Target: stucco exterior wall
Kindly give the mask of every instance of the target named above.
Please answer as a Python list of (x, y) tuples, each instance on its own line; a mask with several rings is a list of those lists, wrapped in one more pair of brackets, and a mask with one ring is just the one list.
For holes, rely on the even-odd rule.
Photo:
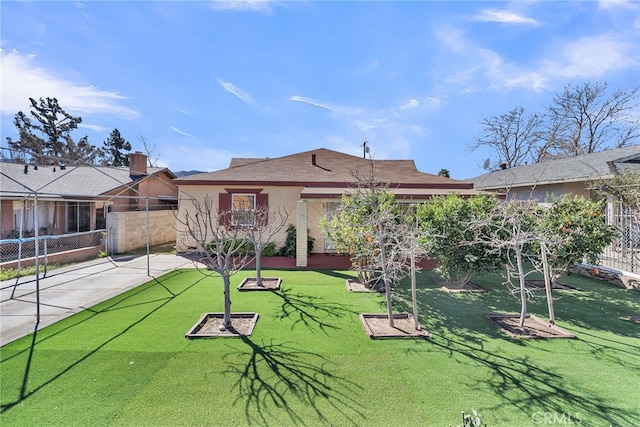
[[(146, 211), (136, 211), (134, 212), (111, 212), (107, 214), (107, 227), (109, 231), (108, 251), (113, 254), (126, 252), (135, 249), (146, 246), (147, 242), (147, 215)], [(149, 244), (153, 246), (175, 241), (176, 237), (176, 229), (175, 231), (176, 220), (173, 211), (167, 210), (160, 211), (149, 211)]]
[(310, 234), (314, 239), (313, 253), (321, 253), (325, 252), (325, 239), (320, 226), (320, 221), (326, 214), (326, 203), (330, 200), (308, 200), (308, 222)]
[[(293, 187), (269, 186), (245, 186), (230, 185), (226, 186), (180, 186), (179, 205), (178, 216), (183, 219), (188, 211), (194, 217), (195, 209), (192, 199), (203, 203), (207, 196), (211, 199), (213, 211), (217, 213), (219, 196), (220, 192), (235, 191), (244, 189), (251, 190), (261, 189), (261, 193), (268, 194), (269, 210), (276, 210), (287, 211), (289, 215), (285, 226), (271, 239), (276, 245), (278, 249), (284, 244), (286, 236), (286, 229), (289, 224), (296, 225), (297, 212), (296, 205), (300, 198), (300, 194), (304, 187), (299, 186)], [(188, 236), (184, 226), (179, 223), (175, 224), (177, 228), (177, 239), (176, 243), (178, 251), (184, 251), (196, 245)], [(322, 252), (323, 246), (316, 243), (322, 239), (317, 222), (320, 218), (316, 215), (309, 220), (310, 235), (316, 239), (313, 252)]]
[(570, 183), (564, 183), (544, 185), (538, 185), (534, 187), (522, 187), (512, 188), (508, 193), (507, 200), (515, 200), (519, 201), (536, 200), (541, 203), (548, 202), (552, 196), (560, 197), (564, 194), (570, 194), (578, 196), (582, 196), (586, 198), (590, 198), (590, 191), (585, 188), (585, 182), (572, 182)]

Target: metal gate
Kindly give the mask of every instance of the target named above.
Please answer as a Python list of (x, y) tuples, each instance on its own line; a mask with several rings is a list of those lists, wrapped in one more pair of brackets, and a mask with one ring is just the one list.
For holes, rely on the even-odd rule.
[(619, 231), (619, 236), (604, 250), (599, 259), (600, 265), (622, 271), (634, 273), (640, 273), (640, 211), (625, 206), (620, 202), (609, 202), (606, 212), (606, 219), (607, 223), (614, 226)]

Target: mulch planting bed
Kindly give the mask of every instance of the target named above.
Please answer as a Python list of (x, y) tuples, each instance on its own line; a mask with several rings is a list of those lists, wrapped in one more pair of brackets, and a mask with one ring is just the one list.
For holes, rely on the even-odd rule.
[(553, 325), (533, 315), (527, 315), (525, 319), (524, 326), (519, 326), (520, 314), (504, 314), (488, 313), (483, 315), (488, 321), (498, 327), (504, 332), (510, 336), (516, 338), (576, 338), (574, 335), (555, 325)]
[(250, 336), (258, 319), (258, 313), (231, 313), (231, 321), (232, 327), (227, 329), (221, 329), (223, 321), (223, 313), (206, 313), (184, 337), (191, 338), (222, 337), (231, 337)]
[(382, 286), (372, 288), (368, 288), (357, 280), (353, 279), (346, 279), (346, 285), (347, 289), (352, 292), (375, 292), (384, 293), (384, 287)]
[(416, 330), (413, 315), (406, 313), (394, 313), (394, 327), (389, 326), (389, 322), (387, 314), (379, 313), (366, 313), (359, 316), (363, 326), (369, 337), (373, 339), (386, 338), (429, 338), (430, 332), (424, 329)]
[(481, 293), (488, 292), (488, 289), (481, 286), (470, 281), (462, 285), (456, 282), (440, 280), (435, 282), (441, 286), (446, 292), (451, 293)]
[(253, 277), (254, 278), (246, 278), (238, 285), (237, 289), (240, 291), (268, 291), (279, 290), (282, 280), (279, 278), (262, 278), (262, 286), (258, 286), (257, 278)]

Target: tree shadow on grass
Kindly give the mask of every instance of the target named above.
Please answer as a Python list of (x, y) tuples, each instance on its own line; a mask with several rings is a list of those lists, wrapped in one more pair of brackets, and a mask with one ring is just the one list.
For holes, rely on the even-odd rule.
[[(229, 367), (226, 373), (239, 377), (234, 384), (237, 394), (234, 404), (243, 403), (245, 408), (246, 421), (248, 425), (278, 425), (283, 422), (274, 415), (284, 410), (293, 425), (309, 425), (309, 416), (295, 412), (295, 407), (303, 406), (310, 409), (314, 417), (314, 423), (325, 425), (360, 425), (365, 418), (363, 411), (364, 406), (358, 402), (358, 396), (363, 387), (331, 372), (332, 362), (321, 355), (296, 348), (284, 343), (277, 344), (273, 342), (259, 344), (248, 337), (240, 337), (246, 348), (233, 348), (234, 352), (224, 355), (223, 359)], [(237, 356), (248, 358), (246, 364), (237, 367)]]
[(482, 386), (471, 382), (466, 386), (478, 388), (482, 392), (486, 386), (505, 403), (483, 409), (486, 415), (506, 404), (516, 407), (533, 419), (535, 425), (535, 414), (553, 414), (569, 416), (580, 419), (588, 425), (598, 425), (602, 422), (613, 425), (640, 425), (640, 415), (636, 412), (618, 407), (599, 397), (589, 395), (588, 391), (577, 389), (567, 382), (561, 374), (538, 367), (527, 357), (507, 358), (462, 341), (449, 338), (439, 335), (432, 335), (431, 343), (449, 353), (450, 357), (461, 355), (489, 369), (491, 373), (490, 379), (482, 382)]
[(332, 277), (348, 280), (349, 279), (353, 279), (357, 277), (355, 273), (351, 274), (346, 274), (342, 271), (338, 270), (318, 270), (319, 273)]
[[(531, 417), (536, 413), (579, 414), (585, 425), (640, 425), (640, 414), (612, 405), (610, 400), (594, 395), (571, 384), (561, 372), (539, 367), (532, 358), (488, 351), (485, 345), (487, 339), (505, 339), (510, 345), (529, 346), (527, 340), (511, 339), (482, 319), (482, 313), (492, 311), (517, 312), (520, 304), (500, 283), (499, 277), (489, 275), (480, 277), (481, 283), (491, 291), (486, 294), (453, 295), (440, 291), (431, 280), (432, 274), (422, 272), (418, 289), (418, 308), (420, 319), (433, 334), (429, 342), (452, 357), (462, 355), (480, 366), (484, 366), (489, 369), (491, 379), (480, 384), (474, 383), (472, 378), (463, 386), (485, 391), (487, 387), (504, 402), (519, 408), (522, 412)], [(637, 372), (640, 348), (628, 338), (633, 335), (635, 325), (621, 321), (618, 317), (626, 315), (629, 309), (620, 298), (638, 298), (635, 294), (627, 295), (584, 282), (583, 287), (594, 291), (567, 294), (556, 306), (556, 315), (560, 314), (569, 325), (579, 325), (583, 330), (562, 326), (578, 336), (579, 342), (587, 345), (595, 358), (628, 368), (630, 372)], [(397, 307), (410, 310), (410, 292), (406, 283), (402, 283), (395, 291)], [(537, 312), (546, 313), (546, 301), (541, 299), (531, 304), (531, 308)], [(607, 313), (600, 322), (594, 319), (592, 309)], [(609, 335), (589, 334), (588, 329), (608, 331)], [(484, 413), (489, 414), (491, 408), (485, 408)]]
[(609, 339), (589, 333), (583, 330), (577, 330), (564, 327), (567, 331), (580, 335), (580, 342), (585, 344), (590, 349), (589, 351), (595, 359), (608, 362), (612, 362), (620, 366), (624, 366), (631, 372), (636, 372), (640, 371), (640, 346), (627, 343), (620, 341)]
[[(159, 279), (152, 277), (153, 282), (147, 285), (143, 285), (127, 292), (123, 295), (115, 297), (94, 307), (85, 310), (81, 313), (89, 313), (88, 315), (77, 317), (78, 321), (67, 319), (61, 320), (69, 325), (43, 338), (38, 339), (39, 331), (37, 323), (30, 341), (30, 346), (6, 358), (4, 356), (0, 362), (0, 368), (10, 360), (28, 353), (21, 386), (15, 400), (0, 404), (0, 414), (19, 404), (45, 387), (62, 377), (104, 347), (125, 334), (134, 327), (159, 310), (175, 298), (199, 283), (203, 278), (187, 285), (177, 292), (172, 291)], [(105, 337), (104, 341), (78, 359), (69, 363), (67, 367), (60, 367), (58, 372), (49, 373), (50, 378), (30, 390), (26, 390), (29, 383), (29, 375), (32, 369), (34, 355), (37, 351), (37, 346), (58, 335), (72, 330), (83, 323), (93, 319), (103, 313), (123, 308), (148, 304), (152, 302), (160, 303), (149, 310), (142, 312), (140, 318), (136, 321), (128, 324), (119, 332), (110, 337)], [(137, 296), (152, 286), (159, 286), (164, 288), (169, 295), (165, 298), (150, 300), (143, 303), (136, 303), (123, 306), (128, 300)], [(174, 274), (163, 276), (167, 279)], [(4, 389), (9, 385), (3, 384)]]
[(359, 313), (351, 309), (343, 303), (337, 303), (329, 301), (324, 298), (299, 292), (294, 293), (291, 287), (282, 287), (279, 291), (273, 293), (282, 299), (281, 309), (276, 317), (281, 320), (293, 318), (292, 329), (297, 325), (301, 324), (312, 330), (316, 329), (326, 334), (330, 330), (338, 330), (341, 329), (330, 321), (336, 320), (348, 315), (357, 316)]

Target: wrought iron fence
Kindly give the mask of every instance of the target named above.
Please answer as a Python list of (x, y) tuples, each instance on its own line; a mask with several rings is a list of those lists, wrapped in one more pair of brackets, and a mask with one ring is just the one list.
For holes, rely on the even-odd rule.
[(44, 264), (47, 265), (47, 256), (58, 253), (102, 245), (105, 245), (105, 240), (106, 230), (102, 229), (92, 231), (60, 235), (46, 235), (25, 238), (0, 240), (0, 263), (4, 263), (14, 261), (18, 261), (35, 257), (37, 247), (39, 256), (44, 258)]
[(640, 212), (634, 209), (625, 206), (619, 202), (614, 203), (610, 203), (606, 212), (606, 217), (607, 223), (616, 227), (619, 232), (619, 236), (609, 245), (601, 255), (599, 261), (600, 265), (614, 269), (632, 273), (640, 273)]

